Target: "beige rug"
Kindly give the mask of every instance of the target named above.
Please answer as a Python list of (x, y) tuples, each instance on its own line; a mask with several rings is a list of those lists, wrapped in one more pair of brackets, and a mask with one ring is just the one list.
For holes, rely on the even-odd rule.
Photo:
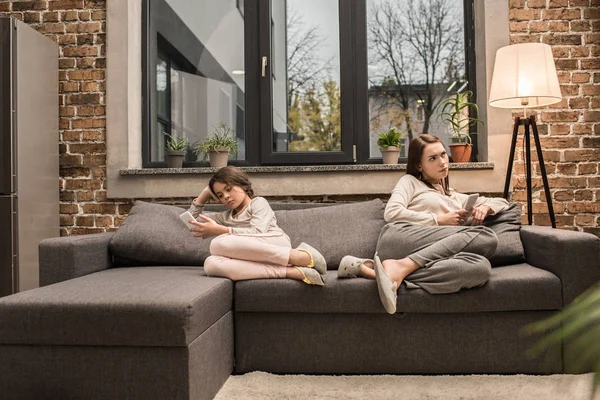
[(250, 399), (257, 400), (275, 399), (279, 400), (322, 399), (373, 399), (408, 400), (585, 400), (591, 400), (593, 374), (579, 375), (554, 375), (546, 376), (512, 375), (423, 376), (394, 376), (388, 375), (366, 376), (318, 376), (296, 375), (275, 375), (262, 372), (254, 372), (248, 374), (230, 377), (215, 399), (222, 400)]

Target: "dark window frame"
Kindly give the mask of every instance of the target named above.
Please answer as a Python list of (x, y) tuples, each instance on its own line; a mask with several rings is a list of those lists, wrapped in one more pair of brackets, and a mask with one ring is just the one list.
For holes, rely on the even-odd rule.
[[(213, 65), (218, 64), (177, 15), (164, 0), (144, 0), (142, 4), (142, 135), (142, 168), (163, 168), (167, 166), (166, 161), (151, 161), (152, 147), (151, 139), (158, 120), (156, 110), (156, 62), (158, 53), (163, 54), (180, 67), (182, 71), (204, 76), (196, 66), (208, 64)], [(246, 160), (230, 160), (231, 165), (257, 165), (257, 160), (248, 156), (251, 154), (247, 151)], [(216, 75), (210, 77), (234, 83), (223, 69), (211, 72)], [(186, 161), (183, 167), (192, 167), (207, 166), (208, 162)], [(191, 61), (183, 55), (174, 46), (187, 49), (186, 54), (190, 54)], [(253, 27), (249, 26), (245, 28), (245, 36), (249, 27), (251, 35)], [(246, 93), (242, 98), (248, 98), (248, 87)], [(245, 63), (249, 62), (246, 51)], [(246, 149), (249, 148), (247, 137)], [(170, 126), (167, 133), (171, 132)], [(256, 155), (256, 149), (252, 150)], [(246, 21), (245, 26), (249, 25)]]
[[(339, 20), (340, 65), (344, 66), (340, 71), (341, 109), (341, 151), (327, 152), (274, 152), (272, 136), (271, 77), (271, 62), (267, 64), (266, 78), (261, 77), (260, 63), (262, 55), (267, 54), (271, 60), (271, 17), (269, 0), (246, 0), (243, 5), (244, 30), (245, 96), (243, 114), (258, 116), (258, 118), (245, 118), (245, 160), (231, 160), (229, 164), (241, 166), (270, 165), (366, 164), (381, 163), (381, 157), (370, 157), (370, 148), (369, 127), (367, 51), (366, 0), (338, 0)], [(166, 162), (151, 162), (151, 132), (155, 127), (157, 119), (155, 107), (156, 63), (159, 27), (168, 25), (160, 20), (165, 18), (165, 0), (144, 0), (142, 10), (142, 130), (142, 156), (144, 168), (166, 167)], [(477, 100), (474, 41), (475, 33), (473, 13), (474, 0), (464, 0), (465, 67), (473, 102)], [(181, 54), (160, 48), (161, 53), (165, 53), (180, 65), (192, 65)], [(477, 157), (478, 134), (473, 132), (473, 157)], [(208, 164), (199, 162), (186, 162), (184, 166), (204, 166)]]
[[(340, 123), (341, 127), (341, 151), (287, 152), (273, 152), (272, 110), (271, 97), (272, 83), (271, 79), (260, 78), (261, 98), (261, 112), (260, 116), (261, 126), (259, 139), (261, 147), (261, 165), (304, 165), (327, 164), (348, 164), (353, 163), (353, 148), (354, 144), (353, 135), (352, 72), (354, 68), (340, 69), (341, 113)], [(353, 65), (352, 54), (352, 41), (351, 22), (355, 0), (338, 0), (340, 17), (339, 21), (340, 65)], [(268, 27), (268, 31), (264, 30), (259, 32), (259, 47), (260, 57), (268, 55), (270, 61), (271, 33), (271, 23), (270, 0), (258, 0), (259, 10), (259, 27)], [(271, 77), (271, 62), (268, 62), (265, 77)]]
[[(464, 38), (465, 50), (465, 70), (468, 81), (468, 90), (472, 91), (473, 94), (470, 101), (477, 104), (477, 79), (476, 68), (475, 43), (474, 0), (464, 0), (464, 8), (465, 34)], [(478, 154), (478, 135), (477, 130), (478, 126), (469, 126), (469, 132), (472, 138), (472, 159), (477, 160)]]

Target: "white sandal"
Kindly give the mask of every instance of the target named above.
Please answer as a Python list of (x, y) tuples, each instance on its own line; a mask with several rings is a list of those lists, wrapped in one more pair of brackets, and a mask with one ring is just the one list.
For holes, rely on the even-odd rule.
[(306, 243), (302, 242), (296, 249), (304, 252), (308, 254), (310, 258), (310, 263), (305, 268), (314, 268), (319, 274), (324, 275), (327, 273), (327, 265), (326, 261), (319, 251), (318, 251)]
[(324, 286), (324, 283), (322, 279), (320, 274), (314, 269), (306, 267), (294, 267), (302, 274), (304, 278), (304, 279), (301, 280), (307, 284), (312, 285)]

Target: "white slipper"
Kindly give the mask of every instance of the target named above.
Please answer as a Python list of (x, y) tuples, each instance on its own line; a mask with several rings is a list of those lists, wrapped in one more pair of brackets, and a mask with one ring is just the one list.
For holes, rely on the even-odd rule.
[(374, 265), (374, 261), (370, 259), (363, 259), (348, 255), (343, 257), (338, 268), (338, 278), (355, 278), (359, 276), (360, 270), (361, 265), (366, 262), (371, 261)]
[(397, 301), (397, 284), (391, 280), (381, 263), (379, 256), (376, 253), (374, 257), (375, 265), (375, 271), (379, 295), (381, 301), (387, 313), (392, 314), (396, 313)]

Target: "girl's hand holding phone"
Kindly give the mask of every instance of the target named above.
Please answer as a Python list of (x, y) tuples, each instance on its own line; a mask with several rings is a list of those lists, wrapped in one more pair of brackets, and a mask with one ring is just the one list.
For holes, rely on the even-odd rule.
[(229, 232), (228, 228), (222, 225), (218, 224), (212, 219), (202, 214), (197, 217), (202, 220), (202, 222), (196, 221), (190, 221), (194, 226), (190, 230), (195, 237), (207, 238), (208, 237), (215, 236)]

